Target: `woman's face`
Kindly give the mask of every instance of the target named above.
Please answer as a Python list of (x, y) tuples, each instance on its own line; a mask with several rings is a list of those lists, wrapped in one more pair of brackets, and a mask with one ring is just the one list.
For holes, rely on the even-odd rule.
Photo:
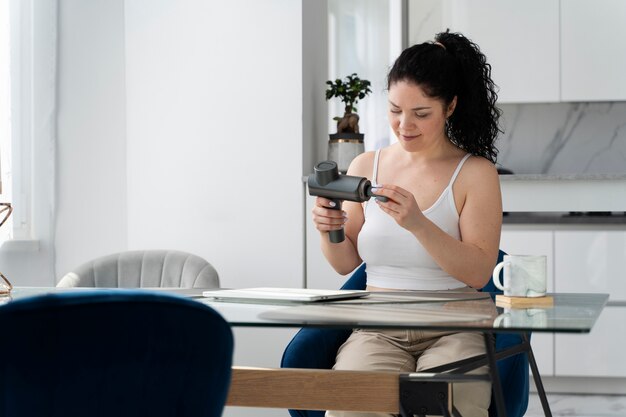
[(446, 140), (445, 129), (445, 121), (452, 113), (456, 104), (456, 96), (449, 106), (445, 106), (441, 99), (431, 98), (426, 95), (421, 87), (411, 82), (403, 81), (392, 83), (389, 89), (389, 109), (388, 114), (390, 125), (403, 148), (412, 151), (416, 151), (427, 148), (442, 140)]

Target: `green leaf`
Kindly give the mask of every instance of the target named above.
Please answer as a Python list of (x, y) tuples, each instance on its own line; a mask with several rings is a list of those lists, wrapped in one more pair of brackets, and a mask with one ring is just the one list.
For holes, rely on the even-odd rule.
[(369, 87), (372, 84), (367, 80), (361, 80), (356, 73), (352, 73), (344, 78), (343, 80), (338, 78), (333, 82), (329, 80), (325, 83), (329, 86), (326, 91), (326, 99), (329, 100), (330, 98), (337, 97), (345, 104), (345, 114), (351, 111), (356, 113), (356, 109), (355, 104), (360, 100), (366, 97), (371, 91)]

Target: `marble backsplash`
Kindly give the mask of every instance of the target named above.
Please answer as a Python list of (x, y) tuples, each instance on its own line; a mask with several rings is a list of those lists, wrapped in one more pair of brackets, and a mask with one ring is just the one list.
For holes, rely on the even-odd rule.
[(626, 174), (626, 102), (595, 102), (591, 103), (510, 104), (499, 105), (503, 112), (501, 126), (504, 131), (499, 138), (496, 145), (499, 150), (497, 165), (506, 168), (517, 174)]

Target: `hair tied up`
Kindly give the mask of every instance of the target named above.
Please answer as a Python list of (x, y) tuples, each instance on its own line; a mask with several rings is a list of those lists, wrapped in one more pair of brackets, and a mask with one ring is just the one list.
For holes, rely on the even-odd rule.
[[(449, 118), (446, 128), (447, 135), (451, 142), (465, 151), (488, 159), (495, 163), (497, 155), (495, 141), (501, 130), (498, 123), (501, 112), (497, 107), (497, 87), (491, 77), (491, 67), (478, 45), (460, 33), (453, 33), (448, 30), (435, 35), (434, 40), (411, 46), (402, 52), (389, 72), (387, 79), (388, 88), (397, 81), (408, 81), (420, 86), (427, 96), (440, 99), (445, 107), (457, 96), (457, 103), (454, 111)], [(446, 53), (442, 53), (439, 48), (443, 48)]]

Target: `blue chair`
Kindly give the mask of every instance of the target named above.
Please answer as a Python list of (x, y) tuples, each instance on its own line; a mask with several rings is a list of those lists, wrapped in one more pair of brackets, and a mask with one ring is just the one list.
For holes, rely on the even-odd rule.
[(86, 416), (217, 417), (222, 414), (230, 383), (233, 348), (233, 336), (229, 325), (219, 314), (206, 305), (177, 296), (138, 290), (89, 290), (59, 293), (14, 300), (0, 307), (0, 328), (3, 332), (0, 347), (0, 416), (31, 417), (37, 416), (60, 417)]
[[(281, 362), (281, 368), (302, 368), (331, 369), (335, 362), (336, 354), (339, 348), (347, 339), (352, 330), (331, 329), (303, 328), (294, 337), (284, 351)], [(507, 417), (522, 417), (527, 408), (529, 393), (529, 362), (526, 354), (518, 354), (498, 361), (497, 365), (503, 391)], [(497, 353), (507, 348), (519, 345), (523, 342), (521, 335), (510, 333), (498, 333), (495, 338), (495, 348)], [(341, 289), (365, 289), (366, 283), (365, 263), (355, 271)], [(325, 412), (314, 410), (289, 410), (291, 417), (323, 417)], [(491, 281), (481, 290), (493, 293), (501, 293)], [(489, 412), (490, 417), (497, 417), (495, 400), (493, 396)], [(497, 262), (501, 262), (505, 253), (500, 250)]]

